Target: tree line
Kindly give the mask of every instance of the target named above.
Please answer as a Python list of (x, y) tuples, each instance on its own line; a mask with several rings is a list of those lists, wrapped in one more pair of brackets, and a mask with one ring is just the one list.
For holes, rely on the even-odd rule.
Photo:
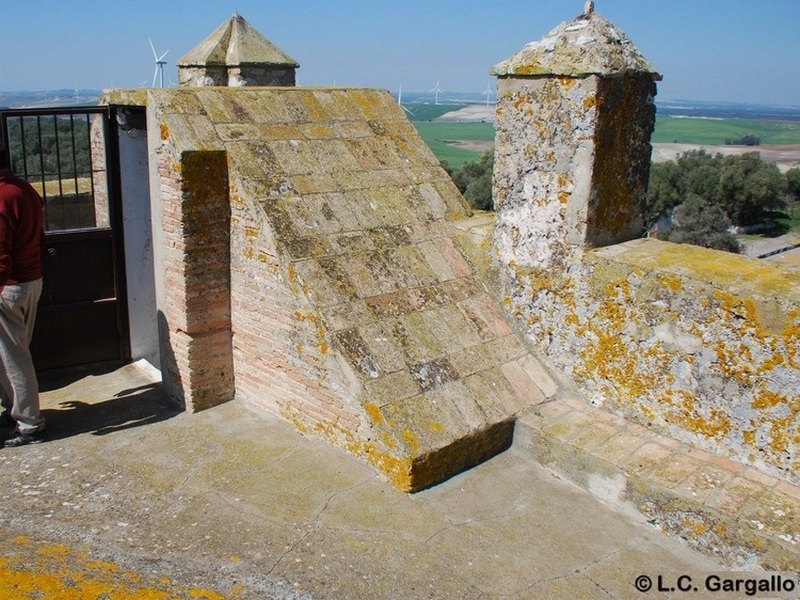
[[(800, 168), (792, 169), (783, 174), (774, 163), (765, 162), (757, 151), (735, 156), (712, 155), (704, 150), (687, 151), (674, 161), (652, 164), (644, 208), (648, 229), (656, 232), (658, 238), (679, 243), (687, 243), (739, 253), (742, 249), (732, 230), (733, 226), (746, 227), (765, 223), (792, 203), (800, 202)], [(476, 161), (466, 163), (457, 170), (443, 164), (456, 185), (474, 209), (493, 210), (492, 193), (493, 152), (484, 152)]]
[(736, 145), (753, 146), (757, 146), (761, 144), (761, 138), (753, 134), (747, 134), (740, 138), (729, 138), (724, 141), (725, 145)]
[(783, 175), (775, 164), (763, 160), (758, 152), (727, 156), (709, 153), (704, 150), (693, 150), (683, 154), (675, 160), (652, 165), (645, 203), (645, 214), (650, 224), (656, 226), (658, 238), (681, 243), (687, 243), (740, 253), (741, 247), (731, 230), (732, 226), (747, 228), (753, 226), (769, 227), (774, 217), (800, 199), (800, 169), (792, 169)]
[(472, 208), (478, 210), (494, 210), (492, 194), (492, 183), (494, 156), (493, 151), (486, 151), (480, 155), (476, 161), (467, 162), (457, 169), (452, 168), (443, 160), (442, 165), (462, 194), (467, 200)]
[(12, 117), (7, 121), (9, 145), (8, 149), (12, 171), (19, 173), (26, 173), (28, 177), (49, 179), (61, 174), (65, 176), (78, 176), (91, 172), (91, 160), (89, 134), (90, 124), (84, 116), (74, 118), (69, 115), (54, 115), (52, 116), (34, 116)]

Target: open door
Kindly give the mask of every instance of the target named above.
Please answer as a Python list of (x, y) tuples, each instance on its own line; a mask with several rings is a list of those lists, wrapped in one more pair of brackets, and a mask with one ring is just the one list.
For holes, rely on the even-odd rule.
[(110, 137), (115, 134), (115, 128), (109, 128), (109, 113), (107, 107), (72, 109), (13, 110), (0, 113), (12, 170), (30, 182), (42, 196), (45, 204), (45, 244), (43, 258), (43, 288), (31, 348), (37, 370), (42, 371), (101, 363), (125, 363), (130, 357), (122, 234), (122, 217), (117, 184), (118, 160), (114, 154), (118, 146)]

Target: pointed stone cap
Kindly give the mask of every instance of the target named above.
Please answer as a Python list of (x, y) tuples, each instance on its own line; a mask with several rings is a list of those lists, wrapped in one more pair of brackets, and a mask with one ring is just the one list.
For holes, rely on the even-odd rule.
[(500, 77), (513, 76), (545, 76), (549, 75), (575, 77), (587, 75), (613, 76), (625, 74), (647, 74), (660, 81), (661, 77), (626, 36), (601, 15), (588, 12), (573, 20), (559, 25), (539, 41), (531, 42), (515, 55), (491, 68), (490, 74)]
[(244, 65), (257, 65), (296, 68), (300, 66), (297, 62), (274, 45), (249, 24), (241, 15), (235, 13), (197, 46), (180, 59), (176, 64), (181, 67), (225, 66), (232, 67)]

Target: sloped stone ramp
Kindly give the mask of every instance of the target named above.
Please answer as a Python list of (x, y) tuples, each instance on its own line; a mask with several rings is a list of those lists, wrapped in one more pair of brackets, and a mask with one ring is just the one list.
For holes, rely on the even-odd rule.
[(545, 398), (535, 379), (547, 376), (508, 324), (501, 309), (455, 241), (452, 223), (470, 217), (469, 207), (390, 94), (379, 90), (327, 88), (185, 89), (148, 91), (148, 131), (163, 181), (180, 176), (180, 164), (196, 152), (227, 153), (227, 173), (208, 172), (207, 178), (229, 177), (230, 223), (212, 223), (208, 227), (230, 227), (230, 313), (236, 394), (275, 411), (304, 431), (319, 435), (377, 466), (400, 489), (412, 491), (434, 484), (505, 449), (511, 444), (515, 414)]

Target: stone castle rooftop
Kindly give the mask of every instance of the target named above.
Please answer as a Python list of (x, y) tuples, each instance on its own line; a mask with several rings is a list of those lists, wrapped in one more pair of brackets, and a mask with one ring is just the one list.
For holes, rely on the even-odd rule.
[[(108, 103), (146, 105), (154, 221), (161, 227), (164, 268), (165, 384), (191, 410), (204, 409), (237, 397), (265, 406), (304, 432), (313, 433), (371, 463), (402, 490), (419, 491), (508, 447), (517, 417), (555, 400), (572, 386), (617, 415), (791, 481), (797, 478), (784, 407), (796, 407), (797, 397), (777, 388), (797, 374), (788, 368), (797, 345), (795, 298), (765, 301), (674, 270), (681, 254), (666, 244), (631, 240), (641, 235), (639, 200), (646, 186), (657, 74), (629, 40), (600, 15), (586, 14), (559, 27), (492, 69), (499, 79), (494, 191), (497, 209), (493, 239), (468, 250), (456, 232), (471, 211), (389, 93), (366, 89), (274, 87), (178, 89), (109, 93)], [(759, 372), (769, 375), (753, 383), (749, 354), (766, 357)], [(718, 380), (727, 381), (726, 398), (713, 393)], [(698, 263), (714, 263), (714, 254), (697, 252)], [(785, 537), (769, 540), (783, 557)], [(753, 330), (742, 350), (742, 326)], [(764, 315), (788, 315), (766, 323)], [(623, 260), (637, 252), (636, 265)]]

